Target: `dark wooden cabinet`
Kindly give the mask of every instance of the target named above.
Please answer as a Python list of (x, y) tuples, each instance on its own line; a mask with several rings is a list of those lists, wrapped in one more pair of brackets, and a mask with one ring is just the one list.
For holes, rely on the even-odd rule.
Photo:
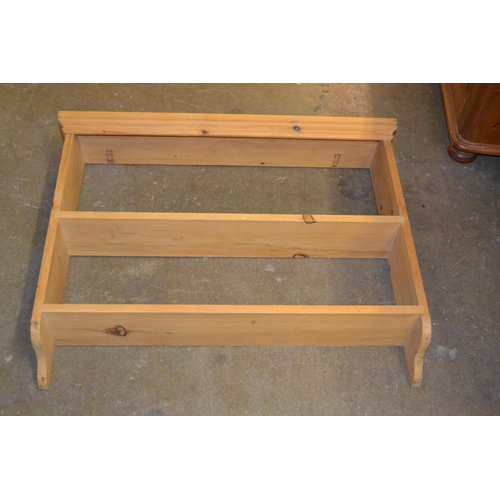
[(443, 99), (450, 142), (448, 152), (454, 160), (465, 163), (472, 162), (478, 154), (500, 156), (500, 84), (482, 84), (478, 83), (470, 84), (453, 83), (455, 84), (441, 84), (441, 88)]

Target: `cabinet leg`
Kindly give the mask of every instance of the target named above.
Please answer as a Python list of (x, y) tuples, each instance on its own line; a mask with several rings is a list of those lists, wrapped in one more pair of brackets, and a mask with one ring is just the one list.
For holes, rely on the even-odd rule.
[(427, 318), (425, 322), (421, 317), (416, 323), (408, 336), (404, 345), (404, 348), (408, 371), (411, 386), (416, 387), (420, 386), (423, 378), (423, 370), (424, 356), (430, 343), (431, 335), (431, 329), (430, 322)]
[(450, 142), (448, 148), (448, 152), (451, 158), (458, 162), (463, 163), (469, 163), (474, 161), (477, 157), (477, 155), (473, 153), (464, 152), (458, 149)]
[(38, 384), (41, 389), (49, 389), (51, 375), (55, 350), (55, 344), (52, 337), (49, 333), (46, 328), (44, 328), (40, 321), (32, 321), (31, 326), (31, 341), (37, 357), (37, 374)]

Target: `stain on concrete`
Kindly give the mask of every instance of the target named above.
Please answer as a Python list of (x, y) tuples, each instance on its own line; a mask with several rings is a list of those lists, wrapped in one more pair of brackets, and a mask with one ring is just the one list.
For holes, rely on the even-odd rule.
[(360, 200), (369, 197), (372, 191), (372, 186), (370, 177), (364, 171), (352, 169), (349, 173), (343, 173), (339, 181), (338, 185), (340, 189), (340, 193), (346, 198), (353, 200)]
[(221, 365), (225, 364), (227, 360), (227, 356), (228, 355), (219, 353), (215, 357), (215, 363), (220, 366)]
[(437, 345), (436, 350), (437, 355), (442, 358), (447, 357), (452, 360), (455, 360), (458, 354), (458, 349), (454, 348), (448, 348), (442, 345)]

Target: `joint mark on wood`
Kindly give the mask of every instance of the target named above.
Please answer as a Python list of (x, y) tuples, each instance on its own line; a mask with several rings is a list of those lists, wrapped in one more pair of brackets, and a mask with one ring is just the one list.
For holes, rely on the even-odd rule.
[(106, 150), (106, 153), (107, 163), (112, 164), (114, 164), (114, 161), (113, 150)]

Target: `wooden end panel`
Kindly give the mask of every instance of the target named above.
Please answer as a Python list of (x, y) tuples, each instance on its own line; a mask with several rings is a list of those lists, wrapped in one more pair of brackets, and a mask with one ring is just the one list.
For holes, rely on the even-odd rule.
[(380, 215), (396, 215), (407, 216), (404, 199), (401, 187), (399, 176), (394, 162), (394, 167), (389, 160), (389, 155), (391, 155), (392, 147), (391, 143), (379, 142), (376, 148), (371, 166), (371, 175), (374, 192), (377, 204), (377, 208)]
[(360, 216), (290, 215), (147, 213), (66, 212), (58, 216), (70, 254), (84, 256), (145, 256), (168, 257), (229, 257), (338, 258), (384, 258), (388, 256), (394, 238), (403, 220), (399, 217)]
[(52, 215), (49, 224), (39, 277), (37, 290), (35, 298), (34, 313), (38, 306), (45, 303), (61, 303), (64, 295), (65, 282), (69, 263), (69, 253), (57, 218)]
[(407, 246), (405, 242), (404, 234), (403, 230), (399, 230), (395, 238), (388, 260), (392, 285), (396, 304), (401, 305), (415, 305), (419, 304), (414, 275)]
[(420, 307), (376, 306), (257, 306), (179, 305), (99, 305), (66, 304), (45, 307), (43, 315), (57, 345), (110, 345), (231, 346), (253, 346), (378, 345), (401, 345), (417, 320), (421, 311)]
[(45, 390), (49, 389), (55, 350), (55, 343), (52, 335), (48, 330), (46, 322), (41, 313), (37, 315), (37, 320), (32, 320), (30, 332), (32, 345), (35, 351), (37, 359), (37, 381), (40, 388)]
[(395, 213), (403, 216), (403, 222), (400, 229), (396, 235), (388, 260), (396, 304), (401, 305), (418, 305), (422, 307), (422, 314), (418, 321), (411, 330), (405, 340), (404, 346), (410, 382), (412, 386), (419, 386), (422, 381), (424, 356), (431, 339), (431, 320), (416, 252), (403, 194), (391, 142), (384, 142), (377, 147), (371, 169), (375, 193), (380, 214)]
[(37, 357), (37, 375), (39, 387), (43, 389), (49, 389), (54, 354), (54, 340), (42, 317), (42, 309), (45, 304), (59, 304), (63, 301), (65, 285), (69, 262), (69, 254), (57, 219), (51, 215), (48, 229), (32, 315), (30, 327), (31, 341)]
[(371, 169), (377, 203), (379, 207), (379, 212), (382, 216), (388, 212), (394, 212), (403, 217), (403, 223), (394, 240), (389, 256), (389, 265), (391, 269), (391, 276), (397, 304), (406, 305), (417, 304), (423, 307), (426, 315), (428, 315), (427, 303), (411, 229), (405, 204), (404, 197), (391, 143), (386, 141), (377, 147)]
[(63, 210), (68, 211), (77, 209), (80, 195), (84, 166), (84, 162), (79, 139), (73, 135), (66, 135), (64, 142), (60, 166), (54, 195), (53, 206), (53, 210)]
[(430, 343), (432, 326), (431, 327), (430, 317), (426, 315), (422, 315), (415, 323), (410, 333), (406, 338), (404, 342), (404, 351), (407, 364), (410, 383), (411, 387), (419, 387), (423, 379), (423, 373), (424, 357)]

